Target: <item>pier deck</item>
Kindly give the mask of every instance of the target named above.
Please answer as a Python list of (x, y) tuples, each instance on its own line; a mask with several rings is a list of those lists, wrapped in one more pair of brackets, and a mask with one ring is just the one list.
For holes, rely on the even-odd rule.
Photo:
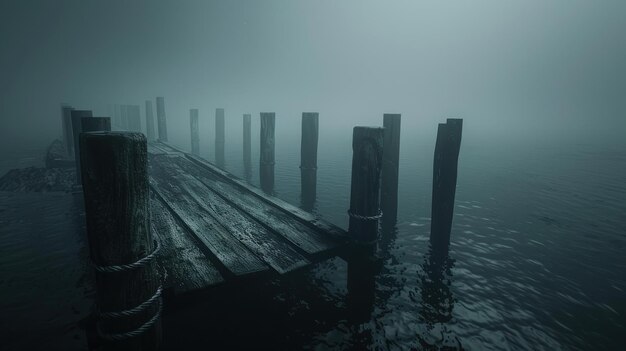
[(285, 274), (339, 254), (349, 242), (345, 231), (277, 198), (270, 196), (201, 158), (181, 151), (166, 144), (157, 142), (148, 144), (151, 199), (151, 221), (152, 231), (161, 244), (158, 260), (165, 273), (164, 288), (176, 294), (188, 293), (231, 281), (249, 278), (263, 274), (274, 276)]

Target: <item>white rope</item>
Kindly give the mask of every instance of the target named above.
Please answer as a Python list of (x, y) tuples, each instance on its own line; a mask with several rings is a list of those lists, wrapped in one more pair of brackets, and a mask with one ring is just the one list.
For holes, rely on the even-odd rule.
[(378, 214), (371, 216), (366, 216), (360, 215), (355, 213), (350, 210), (347, 211), (350, 217), (353, 218), (366, 221), (370, 221), (377, 220), (381, 218), (383, 214), (381, 210), (379, 208), (378, 213)]
[(104, 339), (112, 341), (121, 341), (135, 337), (141, 335), (155, 325), (155, 324), (159, 319), (161, 315), (162, 311), (162, 300), (158, 298), (159, 306), (157, 312), (151, 319), (133, 331), (122, 333), (109, 334), (102, 331), (100, 325), (97, 326), (97, 331), (99, 336)]
[(159, 286), (156, 291), (154, 295), (147, 300), (135, 307), (134, 308), (117, 312), (99, 312), (98, 315), (103, 319), (113, 319), (123, 317), (131, 317), (143, 312), (157, 300), (161, 297), (162, 290), (162, 286)]
[(160, 244), (156, 239), (155, 241), (156, 247), (152, 253), (144, 257), (133, 263), (121, 265), (100, 266), (93, 264), (94, 269), (99, 272), (104, 273), (111, 273), (132, 270), (142, 267), (148, 263), (156, 257), (156, 255), (160, 249)]

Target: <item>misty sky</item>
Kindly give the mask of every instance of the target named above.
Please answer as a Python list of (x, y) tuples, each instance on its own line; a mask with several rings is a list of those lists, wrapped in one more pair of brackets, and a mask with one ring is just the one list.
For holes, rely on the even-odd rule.
[(322, 126), (342, 129), (357, 124), (379, 124), (384, 112), (402, 112), (404, 128), (428, 128), (447, 117), (463, 117), (467, 127), (491, 133), (501, 131), (512, 133), (546, 130), (550, 133), (615, 137), (626, 132), (626, 1), (575, 1), (571, 0), (533, 1), (291, 1), (64, 1), (0, 0), (0, 147), (9, 147), (60, 136), (60, 102), (67, 102), (79, 108), (94, 109), (97, 115), (105, 115), (112, 103), (142, 104), (145, 99), (165, 95), (170, 132), (180, 136), (188, 133), (189, 108), (200, 108), (200, 118), (212, 116), (216, 107), (225, 107), (227, 117), (237, 118), (249, 111), (256, 120), (260, 111), (276, 111), (278, 123), (298, 123), (302, 111), (319, 111)]

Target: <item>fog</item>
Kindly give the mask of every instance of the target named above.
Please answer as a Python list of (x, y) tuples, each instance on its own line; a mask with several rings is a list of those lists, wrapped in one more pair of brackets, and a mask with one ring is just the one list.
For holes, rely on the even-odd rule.
[(255, 128), (261, 111), (276, 111), (278, 135), (298, 131), (301, 111), (320, 112), (320, 136), (335, 134), (349, 138), (352, 125), (381, 125), (383, 112), (403, 113), (403, 129), (435, 134), (437, 122), (449, 117), (464, 117), (467, 133), (486, 138), (515, 137), (521, 140), (564, 138), (587, 140), (618, 140), (626, 128), (626, 39), (626, 1), (614, 1), (328, 1), (1, 1), (0, 8), (0, 148), (7, 149), (47, 143), (61, 134), (60, 102), (94, 110), (94, 115), (109, 115), (113, 104), (135, 104), (143, 106), (144, 100), (165, 96), (170, 139), (180, 144), (189, 138), (189, 108), (200, 108), (201, 134), (210, 135), (215, 108), (222, 107), (226, 110), (227, 132), (240, 134), (241, 114), (252, 113)]

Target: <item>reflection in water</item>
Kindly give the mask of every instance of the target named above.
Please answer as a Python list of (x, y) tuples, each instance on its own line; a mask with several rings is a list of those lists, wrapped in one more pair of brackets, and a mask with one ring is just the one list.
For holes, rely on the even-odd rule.
[(314, 208), (316, 199), (317, 177), (317, 169), (305, 168), (301, 167), (301, 208), (306, 211), (312, 212)]
[(420, 318), (430, 327), (437, 323), (445, 323), (451, 320), (455, 300), (450, 289), (452, 278), (452, 269), (454, 265), (454, 260), (450, 259), (447, 254), (441, 255), (430, 249), (422, 265), (423, 274), (418, 278), (421, 286), (421, 300)]

